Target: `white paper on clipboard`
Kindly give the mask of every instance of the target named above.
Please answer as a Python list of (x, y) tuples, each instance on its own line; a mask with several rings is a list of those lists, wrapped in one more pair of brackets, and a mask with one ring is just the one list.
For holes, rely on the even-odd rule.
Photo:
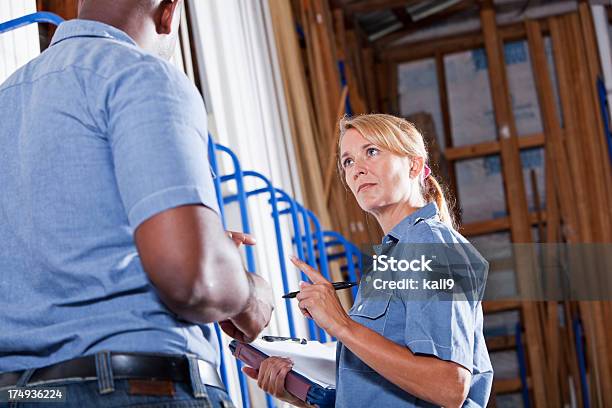
[(271, 342), (260, 339), (251, 342), (251, 345), (269, 356), (285, 357), (291, 359), (294, 363), (293, 370), (321, 386), (328, 388), (335, 388), (336, 380), (336, 350), (337, 342), (321, 343), (317, 341), (308, 341), (306, 345), (295, 341), (275, 341)]

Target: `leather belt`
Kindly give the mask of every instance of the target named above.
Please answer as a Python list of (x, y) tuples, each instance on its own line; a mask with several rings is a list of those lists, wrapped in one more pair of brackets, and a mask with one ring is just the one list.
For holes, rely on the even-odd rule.
[[(176, 382), (190, 383), (191, 379), (188, 361), (186, 357), (160, 354), (132, 353), (111, 353), (111, 364), (114, 379), (144, 379), (169, 380)], [(27, 385), (71, 379), (93, 380), (97, 378), (95, 356), (92, 355), (69, 360), (35, 370)], [(205, 384), (225, 389), (215, 367), (211, 364), (203, 360), (197, 360), (201, 381)], [(0, 374), (0, 388), (15, 386), (24, 371)]]

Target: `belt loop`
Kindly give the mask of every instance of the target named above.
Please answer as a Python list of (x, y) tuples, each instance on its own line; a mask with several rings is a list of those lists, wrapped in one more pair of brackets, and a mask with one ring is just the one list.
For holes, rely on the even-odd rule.
[(111, 355), (111, 351), (102, 351), (95, 354), (95, 361), (98, 385), (98, 390), (100, 394), (106, 394), (111, 393), (115, 391), (113, 374), (112, 370)]
[(200, 373), (198, 359), (195, 355), (191, 354), (187, 354), (186, 356), (188, 360), (191, 384), (194, 396), (197, 399), (201, 398), (208, 400), (208, 395), (206, 387), (201, 378)]
[(37, 369), (28, 369), (23, 372), (16, 384), (15, 387), (19, 388), (26, 387), (32, 376), (36, 370)]
[[(15, 388), (21, 388), (26, 387), (32, 376), (36, 370), (37, 369), (26, 369), (21, 375), (15, 386)], [(9, 402), (8, 407), (10, 408), (17, 407), (17, 402), (15, 401), (11, 401), (13, 402)]]

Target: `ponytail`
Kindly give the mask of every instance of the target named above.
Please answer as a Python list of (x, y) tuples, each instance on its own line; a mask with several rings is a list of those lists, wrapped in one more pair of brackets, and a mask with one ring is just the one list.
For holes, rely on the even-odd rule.
[(438, 182), (432, 175), (428, 175), (424, 181), (424, 190), (423, 195), (426, 202), (435, 202), (438, 208), (441, 221), (454, 229), (456, 226), (448, 205), (444, 192), (441, 186)]

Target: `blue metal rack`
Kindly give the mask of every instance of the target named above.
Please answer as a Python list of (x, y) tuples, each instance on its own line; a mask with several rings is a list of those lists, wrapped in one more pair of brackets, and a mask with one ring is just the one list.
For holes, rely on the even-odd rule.
[(608, 155), (611, 162), (612, 162), (612, 130), (610, 127), (609, 114), (610, 102), (607, 98), (607, 93), (603, 79), (599, 76), (597, 79), (597, 87), (601, 113), (604, 126), (604, 136), (608, 149)]
[[(362, 271), (362, 261), (359, 248), (336, 231), (324, 231), (316, 215), (299, 203), (283, 190), (275, 187), (270, 180), (259, 172), (242, 169), (237, 155), (228, 147), (214, 142), (213, 138), (209, 135), (209, 159), (212, 171), (215, 176), (215, 187), (221, 214), (225, 224), (225, 206), (234, 203), (238, 204), (240, 211), (241, 225), (244, 232), (251, 233), (248, 210), (248, 199), (263, 194), (267, 196), (271, 211), (270, 216), (274, 226), (281, 277), (284, 292), (290, 291), (281, 221), (282, 216), (289, 215), (293, 232), (292, 242), (298, 257), (320, 271), (325, 278), (330, 279), (328, 262), (345, 257), (349, 278), (357, 281), (357, 270)], [(329, 339), (326, 333), (315, 325), (312, 320), (308, 320), (309, 338), (323, 342)], [(228, 174), (220, 175), (217, 154), (226, 154), (230, 159), (233, 168)], [(285, 304), (288, 320), (290, 337), (296, 336), (293, 312), (290, 299), (286, 299)], [(248, 407), (248, 390), (238, 362), (239, 377), (244, 407)], [(245, 246), (248, 271), (256, 273), (253, 249)], [(234, 183), (236, 194), (223, 196), (222, 188), (225, 183)], [(244, 184), (247, 179), (256, 181), (264, 186), (248, 191)], [(342, 251), (328, 254), (327, 250), (341, 246)], [(274, 406), (272, 399), (267, 395), (268, 407)], [(223, 365), (224, 380), (228, 377)], [(308, 279), (302, 272), (302, 280)], [(353, 294), (356, 295), (357, 288), (353, 288)], [(286, 208), (279, 208), (286, 203)]]
[(56, 14), (47, 12), (39, 12), (31, 14), (18, 18), (14, 19), (4, 23), (0, 23), (0, 34), (9, 31), (25, 26), (35, 23), (48, 23), (52, 24), (57, 25), (61, 24), (64, 20)]
[(579, 318), (575, 318), (572, 323), (573, 325), (575, 336), (575, 344), (578, 361), (578, 364), (580, 376), (580, 384), (582, 391), (582, 403), (584, 408), (590, 408), (589, 386), (588, 384), (586, 370), (586, 354), (584, 344), (582, 324)]

